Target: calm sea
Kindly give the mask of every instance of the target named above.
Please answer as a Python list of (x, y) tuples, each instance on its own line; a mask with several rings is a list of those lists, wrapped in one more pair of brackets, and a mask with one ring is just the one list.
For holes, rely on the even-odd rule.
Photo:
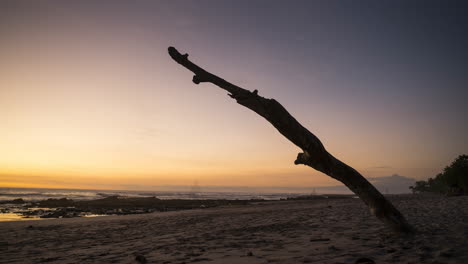
[(21, 198), (26, 201), (34, 201), (52, 198), (56, 199), (65, 198), (76, 200), (90, 200), (103, 198), (117, 195), (131, 197), (150, 197), (154, 196), (160, 199), (254, 199), (277, 200), (284, 198), (297, 196), (300, 194), (282, 193), (260, 193), (238, 192), (197, 192), (193, 191), (181, 192), (172, 192), (166, 191), (162, 192), (154, 191), (131, 191), (97, 190), (67, 189), (50, 189), (28, 188), (0, 188), (0, 201), (12, 200)]

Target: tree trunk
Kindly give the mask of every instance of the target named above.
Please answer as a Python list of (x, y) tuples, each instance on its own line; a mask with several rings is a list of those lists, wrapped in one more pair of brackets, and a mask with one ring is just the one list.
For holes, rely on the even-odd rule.
[(190, 61), (187, 54), (182, 55), (173, 47), (168, 47), (169, 54), (175, 61), (194, 73), (193, 81), (196, 85), (202, 82), (210, 82), (229, 92), (229, 96), (233, 98), (240, 104), (250, 109), (263, 117), (273, 125), (280, 133), (297, 146), (304, 151), (298, 154), (295, 164), (301, 164), (309, 166), (343, 183), (369, 206), (371, 212), (393, 230), (399, 232), (407, 233), (412, 231), (411, 227), (400, 212), (371, 184), (357, 171), (328, 153), (319, 139), (313, 134), (305, 128), (292, 116), (287, 111), (280, 103), (273, 99), (269, 99), (259, 96), (257, 90), (251, 92), (228, 82), (221, 78), (206, 71)]

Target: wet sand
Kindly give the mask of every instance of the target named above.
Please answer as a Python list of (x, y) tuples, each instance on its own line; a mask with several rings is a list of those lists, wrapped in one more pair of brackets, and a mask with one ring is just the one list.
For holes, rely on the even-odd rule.
[(134, 215), (60, 219), (38, 221), (0, 222), (0, 263), (211, 263), (354, 263), (361, 257), (369, 258), (378, 263), (468, 263), (468, 197), (414, 196), (398, 196), (391, 199), (417, 230), (417, 234), (404, 236), (394, 235), (372, 216), (359, 199), (292, 201), (277, 201), (249, 205)]

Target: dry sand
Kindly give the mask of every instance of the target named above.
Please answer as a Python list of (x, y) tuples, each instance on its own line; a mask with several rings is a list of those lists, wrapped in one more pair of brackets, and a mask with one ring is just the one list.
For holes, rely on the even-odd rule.
[(468, 263), (468, 197), (412, 196), (399, 196), (391, 199), (418, 230), (414, 236), (397, 236), (390, 233), (382, 224), (369, 214), (367, 209), (359, 199), (307, 201), (289, 201), (261, 203), (253, 205), (137, 215), (13, 222), (0, 222), (0, 263), (139, 263), (203, 263), (354, 263), (361, 257), (371, 258), (377, 263)]

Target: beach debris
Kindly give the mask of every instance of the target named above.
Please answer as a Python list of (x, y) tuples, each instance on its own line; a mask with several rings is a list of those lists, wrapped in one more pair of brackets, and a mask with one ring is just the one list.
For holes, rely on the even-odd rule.
[(329, 250), (334, 251), (338, 251), (339, 250), (336, 246), (332, 245), (328, 247)]
[(135, 258), (135, 260), (139, 263), (143, 263), (141, 264), (147, 263), (147, 261), (146, 257), (140, 254), (137, 254)]
[(355, 262), (355, 264), (375, 264), (375, 261), (369, 258), (365, 257), (362, 257), (358, 259)]
[(253, 254), (250, 250), (247, 254), (247, 256), (253, 256)]
[(51, 262), (56, 261), (60, 259), (59, 257), (49, 257), (45, 258), (41, 258), (40, 261), (41, 262)]
[(208, 261), (212, 261), (212, 259), (203, 257), (201, 258), (197, 258), (191, 259), (190, 263), (191, 262), (195, 262)]
[(330, 241), (330, 239), (328, 238), (316, 238), (314, 239), (310, 239), (310, 242), (319, 242)]

